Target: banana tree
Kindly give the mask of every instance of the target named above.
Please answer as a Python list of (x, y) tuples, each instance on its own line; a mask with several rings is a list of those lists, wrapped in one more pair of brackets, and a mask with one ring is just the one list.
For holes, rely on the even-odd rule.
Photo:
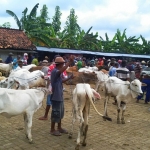
[(142, 41), (142, 43), (141, 54), (150, 54), (150, 41), (147, 41), (141, 34), (140, 37)]
[(5, 11), (15, 19), (18, 26), (19, 30), (24, 30), (24, 31), (30, 39), (34, 44), (39, 45), (41, 43), (46, 46), (50, 46), (49, 45), (48, 39), (49, 40), (48, 36), (50, 32), (49, 31), (46, 27), (48, 27), (52, 24), (48, 23), (46, 23), (46, 19), (44, 23), (43, 18), (45, 18), (48, 16), (42, 16), (48, 14), (45, 12), (44, 14), (44, 10), (46, 10), (45, 4), (41, 12), (41, 16), (37, 17), (37, 9), (39, 5), (39, 3), (37, 3), (33, 8), (29, 14), (30, 15), (27, 15), (28, 9), (29, 8), (25, 8), (23, 12), (22, 11), (22, 16), (20, 20), (18, 18), (16, 14), (10, 10), (7, 10)]

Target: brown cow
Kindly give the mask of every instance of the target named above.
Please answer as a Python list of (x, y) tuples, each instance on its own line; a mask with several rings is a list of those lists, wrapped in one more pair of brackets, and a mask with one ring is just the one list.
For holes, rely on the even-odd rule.
[(67, 72), (68, 76), (72, 74), (74, 75), (74, 78), (67, 81), (66, 84), (76, 85), (78, 83), (84, 83), (95, 84), (97, 81), (97, 74), (93, 72), (89, 73), (82, 72), (68, 71)]

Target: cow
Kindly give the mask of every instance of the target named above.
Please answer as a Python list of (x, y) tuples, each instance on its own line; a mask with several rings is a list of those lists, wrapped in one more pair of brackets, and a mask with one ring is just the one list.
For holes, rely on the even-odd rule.
[(6, 78), (0, 81), (0, 88), (7, 88), (8, 82), (7, 83), (8, 79), (9, 78)]
[(85, 83), (94, 84), (95, 85), (97, 81), (97, 76), (95, 72), (87, 72), (89, 73), (85, 72), (81, 72), (71, 71), (67, 71), (68, 76), (71, 76), (69, 75), (73, 74), (74, 78), (69, 80), (66, 82), (65, 83), (69, 85), (71, 84), (72, 85), (76, 85), (78, 83)]
[(7, 78), (3, 76), (1, 76), (0, 79), (0, 81), (5, 80)]
[(27, 74), (31, 74), (30, 73), (28, 70), (24, 69), (20, 69), (16, 70), (12, 70), (8, 78), (7, 83), (7, 88), (12, 88), (15, 83), (15, 82), (14, 78), (17, 77), (21, 76), (19, 77), (23, 78), (25, 75), (25, 78)]
[(8, 118), (9, 118), (22, 114), (24, 115), (25, 133), (30, 143), (33, 143), (31, 131), (33, 114), (42, 106), (42, 102), (44, 98), (46, 91), (47, 93), (46, 89), (36, 89), (18, 90), (4, 88), (1, 88), (0, 91), (0, 114)]
[(66, 71), (73, 71), (77, 72), (78, 70), (77, 66), (71, 66), (73, 67), (68, 67)]
[(8, 76), (11, 70), (12, 70), (13, 64), (13, 63), (6, 64), (2, 63), (0, 63), (0, 70), (3, 75)]
[(44, 73), (42, 71), (38, 70), (34, 71), (28, 74), (23, 73), (23, 74), (20, 75), (22, 76), (16, 76), (14, 77), (14, 81), (18, 83), (18, 89), (27, 89), (35, 87), (46, 87), (46, 83), (44, 77)]
[(95, 89), (97, 91), (99, 91), (99, 87), (101, 87), (103, 89), (105, 85), (105, 83), (108, 79), (109, 78), (109, 74), (104, 70), (100, 71), (95, 71), (95, 72), (97, 75), (98, 82), (97, 80), (96, 84)]
[(86, 68), (93, 71), (98, 71), (98, 67), (94, 66), (93, 67), (87, 66), (84, 67)]
[(98, 112), (93, 102), (93, 101), (95, 98), (95, 97), (100, 99), (101, 98), (99, 94), (95, 90), (91, 88), (89, 84), (81, 83), (79, 84), (77, 84), (73, 92), (73, 102), (72, 100), (73, 105), (72, 112), (73, 116), (72, 121), (72, 125), (71, 132), (69, 134), (69, 138), (72, 138), (73, 133), (73, 129), (74, 125), (76, 119), (78, 119), (79, 123), (79, 129), (78, 134), (76, 148), (74, 149), (79, 150), (80, 142), (80, 136), (83, 132), (84, 138), (82, 144), (84, 146), (86, 146), (86, 139), (88, 128), (88, 120), (89, 116), (90, 104), (92, 105), (94, 109), (99, 115), (108, 120), (111, 121), (111, 118), (104, 116)]
[(104, 112), (104, 116), (108, 116), (107, 111), (107, 103), (110, 97), (111, 96), (116, 97), (117, 103), (117, 122), (119, 125), (120, 121), (120, 111), (121, 107), (122, 109), (121, 123), (124, 124), (125, 124), (124, 115), (126, 108), (126, 104), (128, 100), (132, 98), (136, 98), (138, 95), (143, 93), (141, 89), (141, 83), (138, 79), (134, 79), (131, 83), (128, 81), (123, 81), (120, 79), (116, 77), (109, 77), (105, 84), (105, 93)]

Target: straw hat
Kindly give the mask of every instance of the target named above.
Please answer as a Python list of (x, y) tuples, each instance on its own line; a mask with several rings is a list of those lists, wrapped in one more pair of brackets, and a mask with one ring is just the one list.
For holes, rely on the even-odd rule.
[(58, 64), (65, 63), (65, 60), (61, 57), (56, 57), (55, 62), (55, 64)]

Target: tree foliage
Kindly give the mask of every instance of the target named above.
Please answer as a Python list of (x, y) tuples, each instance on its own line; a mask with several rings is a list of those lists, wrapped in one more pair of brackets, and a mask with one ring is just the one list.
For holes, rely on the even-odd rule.
[[(34, 44), (38, 46), (45, 46), (62, 48), (77, 49), (106, 52), (124, 53), (139, 54), (150, 54), (150, 41), (147, 41), (141, 34), (140, 37), (133, 36), (127, 37), (126, 32), (126, 28), (122, 33), (118, 28), (112, 39), (111, 40), (106, 32), (105, 34), (105, 38), (102, 38), (104, 37), (98, 35), (98, 33), (93, 33), (92, 31), (92, 27), (91, 27), (86, 31), (85, 31), (79, 26), (78, 21), (78, 17), (75, 13), (75, 10), (72, 8), (69, 15), (66, 20), (64, 29), (61, 29), (61, 16), (62, 14), (59, 6), (56, 6), (54, 15), (52, 18), (52, 22), (47, 22), (50, 20), (47, 6), (43, 4), (43, 6), (38, 17), (37, 15), (37, 11), (39, 4), (38, 2), (28, 14), (28, 8), (25, 8), (22, 13), (22, 16), (19, 21), (19, 19), (16, 14), (12, 11), (10, 10), (6, 10), (6, 12), (14, 18), (19, 29), (24, 31)], [(10, 27), (9, 23), (4, 23), (6, 24), (0, 25), (3, 27)], [(142, 43), (139, 42), (142, 41)]]

